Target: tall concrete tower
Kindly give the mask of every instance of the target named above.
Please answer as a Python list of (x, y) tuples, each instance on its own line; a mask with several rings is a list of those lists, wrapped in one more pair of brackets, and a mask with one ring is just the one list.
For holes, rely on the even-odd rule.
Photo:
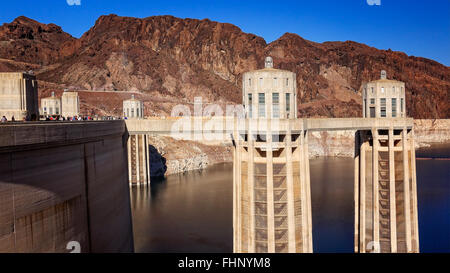
[(400, 81), (392, 80), (388, 80), (387, 77), (386, 71), (382, 70), (380, 79), (366, 83), (363, 87), (363, 118), (372, 118), (385, 117), (389, 118), (406, 117), (405, 92), (405, 83)]
[(273, 61), (271, 57), (266, 57), (264, 69), (248, 72), (243, 75), (243, 102), (245, 109), (245, 119), (240, 119), (233, 135), (234, 147), (234, 188), (233, 219), (234, 241), (234, 252), (263, 253), (312, 252), (312, 237), (311, 206), (307, 136), (302, 120), (297, 120), (296, 85), (296, 75), (291, 72), (273, 68)]
[(61, 99), (57, 97), (56, 97), (54, 92), (51, 92), (51, 97), (43, 98), (41, 100), (41, 114), (45, 116), (49, 115), (51, 116), (55, 115), (57, 116), (61, 115)]
[(406, 252), (419, 252), (418, 218), (417, 205), (416, 164), (414, 137), (414, 129), (406, 126), (401, 126), (402, 121), (406, 121), (406, 107), (404, 101), (405, 96), (404, 83), (386, 79), (386, 72), (382, 71), (380, 80), (370, 82), (363, 86), (363, 113), (365, 118), (377, 118), (376, 123), (384, 128), (382, 130), (377, 127), (367, 130), (358, 131), (355, 136), (355, 252), (381, 252), (385, 253)]
[(9, 121), (13, 117), (18, 121), (25, 120), (38, 120), (39, 116), (38, 99), (38, 84), (35, 75), (25, 73), (13, 72), (2, 72), (0, 75), (0, 117), (5, 116)]
[(129, 119), (140, 119), (144, 118), (144, 105), (142, 101), (135, 99), (135, 95), (132, 95), (131, 99), (125, 100), (123, 102), (123, 116)]
[(79, 116), (80, 112), (80, 104), (79, 97), (77, 92), (74, 92), (64, 91), (61, 98), (62, 110), (62, 114), (64, 117), (68, 117)]

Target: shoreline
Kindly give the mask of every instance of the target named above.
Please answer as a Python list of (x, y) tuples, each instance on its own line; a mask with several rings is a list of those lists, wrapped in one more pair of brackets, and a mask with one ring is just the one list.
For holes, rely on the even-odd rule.
[[(174, 174), (180, 174), (194, 170), (201, 170), (213, 165), (220, 163), (232, 163), (232, 148), (230, 143), (224, 143), (212, 145), (194, 141), (182, 140), (176, 140), (168, 136), (156, 135), (150, 136), (150, 145), (155, 149), (151, 149), (151, 169), (152, 177), (163, 177)], [(311, 132), (309, 140), (309, 158), (328, 157), (353, 157), (354, 149), (354, 131), (334, 131), (330, 132)], [(415, 120), (416, 150), (422, 148), (431, 148), (437, 145), (450, 145), (450, 119), (438, 120)], [(437, 158), (423, 159), (418, 157), (417, 160), (431, 160)]]

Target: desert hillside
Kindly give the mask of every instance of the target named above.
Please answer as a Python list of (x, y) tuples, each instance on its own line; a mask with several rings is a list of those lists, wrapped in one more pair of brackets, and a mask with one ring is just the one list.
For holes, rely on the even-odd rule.
[[(271, 55), (274, 59), (275, 67), (292, 71), (297, 74), (297, 81), (300, 117), (361, 117), (361, 84), (379, 77), (380, 69), (386, 69), (389, 78), (405, 81), (407, 90), (406, 98), (408, 115), (417, 118), (450, 118), (450, 68), (439, 63), (425, 58), (409, 56), (401, 52), (381, 50), (351, 41), (317, 43), (305, 40), (296, 34), (288, 33), (268, 45), (263, 38), (242, 31), (234, 25), (207, 20), (183, 19), (167, 16), (155, 16), (142, 19), (109, 15), (99, 17), (94, 26), (78, 39), (64, 32), (60, 27), (53, 24), (46, 25), (22, 16), (0, 26), (0, 71), (12, 71), (33, 70), (39, 80), (41, 96), (47, 96), (50, 91), (61, 91), (65, 88), (93, 91), (125, 91), (134, 92), (145, 101), (147, 115), (168, 115), (175, 104), (192, 102), (195, 96), (201, 96), (205, 102), (230, 103), (241, 103), (241, 76), (244, 72), (263, 67), (264, 56)], [(120, 114), (123, 92), (104, 92), (96, 98), (90, 92), (82, 97), (82, 108), (87, 113)]]

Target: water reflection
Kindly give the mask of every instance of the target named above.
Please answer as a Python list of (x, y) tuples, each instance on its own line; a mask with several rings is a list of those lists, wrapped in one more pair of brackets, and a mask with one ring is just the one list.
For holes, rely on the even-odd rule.
[(202, 171), (195, 171), (182, 175), (171, 175), (165, 180), (153, 183), (151, 187), (143, 188), (134, 187), (131, 192), (132, 198), (133, 221), (136, 252), (232, 252), (232, 168), (231, 164), (220, 164)]
[(424, 148), (417, 150), (416, 154), (417, 160), (417, 177), (419, 230), (420, 248), (422, 252), (450, 252), (450, 145), (444, 145), (434, 145), (430, 148)]
[(314, 252), (330, 252), (334, 253), (341, 252), (353, 252), (354, 220), (354, 211), (353, 202), (354, 198), (353, 161), (351, 158), (337, 158), (325, 157), (310, 160), (312, 212)]
[[(195, 171), (180, 175), (172, 175), (161, 181), (152, 181), (152, 186), (131, 189), (135, 246), (136, 252), (232, 252), (232, 164), (220, 164), (202, 171)], [(313, 221), (313, 232), (314, 252), (353, 252), (354, 213), (353, 200), (353, 158), (319, 158), (310, 160)], [(420, 246), (422, 252), (450, 252), (450, 160), (442, 160), (442, 158), (450, 158), (450, 145), (442, 145), (431, 149), (421, 149), (417, 151), (417, 157), (439, 157), (439, 159), (417, 160)]]

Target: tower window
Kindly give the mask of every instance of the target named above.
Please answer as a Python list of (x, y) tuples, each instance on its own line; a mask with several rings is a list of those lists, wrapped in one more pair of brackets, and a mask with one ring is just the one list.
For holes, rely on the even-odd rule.
[(369, 109), (370, 113), (369, 111), (370, 115), (370, 118), (375, 118), (376, 116), (375, 111), (375, 107), (370, 107)]
[(386, 117), (386, 98), (381, 98), (380, 101), (380, 116), (382, 117)]
[(384, 93), (385, 91), (384, 87), (381, 87), (381, 92)]
[(396, 98), (392, 98), (392, 117), (397, 117), (397, 100)]
[(286, 78), (286, 86), (289, 86), (289, 78)]
[(258, 103), (259, 110), (258, 108), (259, 117), (265, 117), (265, 93), (259, 93), (258, 95), (258, 99), (259, 105)]
[(364, 118), (366, 115), (367, 101), (368, 100), (364, 99), (363, 110)]
[(401, 101), (401, 111), (403, 114), (404, 110), (404, 100), (402, 97), (400, 103)]
[(290, 111), (290, 93), (286, 93), (286, 112), (289, 113)]
[(252, 118), (252, 103), (253, 105), (252, 98), (252, 94), (250, 94), (252, 93), (248, 94), (248, 117), (251, 118)]
[(273, 103), (279, 104), (279, 93), (273, 93), (272, 95), (273, 99)]
[(251, 86), (251, 78), (249, 78), (249, 86)]
[(279, 100), (279, 93), (273, 93), (272, 96), (272, 108), (273, 114), (272, 112), (273, 118), (278, 118), (280, 117)]

